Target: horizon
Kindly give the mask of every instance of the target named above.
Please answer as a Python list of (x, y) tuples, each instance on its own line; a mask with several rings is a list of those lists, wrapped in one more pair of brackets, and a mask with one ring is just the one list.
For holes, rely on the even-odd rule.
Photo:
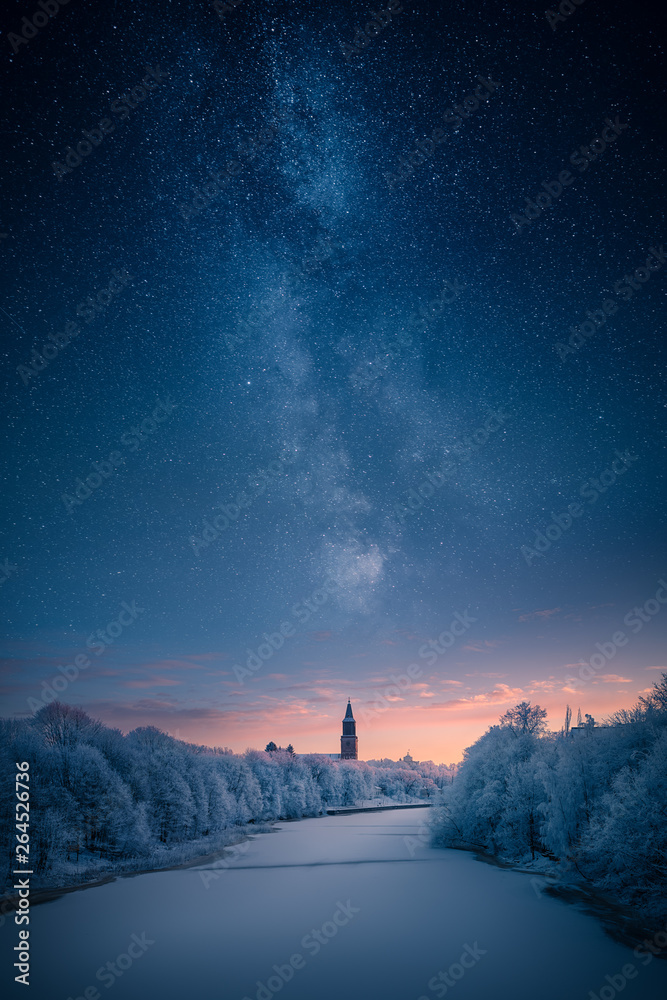
[[(388, 698), (385, 694), (369, 704), (359, 703), (356, 708), (354, 698), (351, 702), (361, 749), (360, 761), (388, 759), (398, 762), (409, 753), (415, 762), (432, 762), (437, 765), (455, 765), (461, 762), (464, 750), (479, 740), (489, 728), (499, 723), (501, 715), (520, 701), (527, 700), (534, 706), (546, 707), (545, 701), (518, 698), (510, 703), (499, 705), (497, 711), (477, 720), (482, 728), (476, 729), (474, 724), (466, 723), (465, 731), (471, 734), (470, 742), (463, 746), (457, 756), (450, 756), (441, 760), (434, 756), (425, 756), (413, 747), (424, 745), (423, 741), (408, 745), (403, 737), (403, 733), (385, 741), (384, 734), (388, 730), (387, 726), (373, 733), (372, 747), (382, 746), (384, 741), (394, 746), (392, 751), (381, 750), (364, 752), (363, 748), (366, 742), (364, 724), (376, 725), (387, 712), (400, 715), (401, 710), (391, 705), (389, 698), (396, 698), (392, 691)], [(339, 730), (338, 735), (331, 738), (331, 730), (322, 728), (323, 737), (309, 734), (310, 742), (305, 744), (297, 743), (289, 736), (277, 736), (278, 726), (273, 724), (273, 730), (266, 730), (270, 734), (257, 737), (257, 745), (246, 744), (234, 747), (227, 743), (195, 738), (200, 730), (196, 730), (189, 735), (178, 727), (174, 730), (150, 722), (133, 725), (116, 724), (110, 720), (108, 710), (104, 719), (100, 714), (90, 716), (110, 727), (119, 729), (124, 736), (144, 725), (153, 725), (162, 732), (178, 741), (197, 746), (204, 746), (210, 749), (225, 749), (239, 755), (247, 751), (263, 751), (272, 740), (282, 751), (291, 744), (296, 754), (330, 754), (340, 752), (340, 732), (345, 708), (338, 724)], [(597, 724), (603, 724), (610, 715), (622, 709), (629, 709), (637, 704), (640, 696), (648, 694), (653, 688), (652, 684), (621, 704), (607, 702), (604, 712), (589, 711), (590, 705), (585, 706), (563, 703), (560, 719), (547, 708), (546, 733), (555, 734), (562, 730), (568, 704), (572, 713), (571, 727), (576, 726), (579, 710), (583, 719), (586, 714), (591, 715)], [(648, 668), (653, 672), (655, 683), (660, 679), (659, 669), (664, 673), (667, 668)], [(33, 716), (18, 715), (13, 717), (19, 720), (32, 718)], [(72, 703), (71, 707), (80, 708), (90, 714), (84, 706)], [(325, 749), (323, 745), (326, 739), (330, 740), (331, 746)], [(417, 722), (413, 734), (418, 735)], [(624, 691), (620, 693), (630, 695), (630, 691)]]

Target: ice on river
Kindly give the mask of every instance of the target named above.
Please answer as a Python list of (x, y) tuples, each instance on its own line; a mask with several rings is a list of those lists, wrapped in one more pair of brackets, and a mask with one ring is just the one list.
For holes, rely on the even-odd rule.
[[(123, 878), (106, 885), (69, 894), (32, 909), (30, 919), (31, 987), (4, 988), (13, 979), (11, 949), (17, 943), (18, 927), (8, 918), (1, 931), (4, 995), (28, 997), (32, 1000), (94, 1000), (109, 996), (111, 1000), (270, 1000), (279, 993), (281, 1000), (430, 1000), (445, 996), (460, 1000), (591, 1000), (590, 993), (605, 1000), (620, 992), (624, 1000), (666, 1000), (667, 963), (654, 959), (646, 965), (627, 948), (609, 939), (595, 919), (538, 892), (527, 875), (488, 866), (466, 853), (429, 848), (420, 834), (428, 809), (329, 816), (278, 825), (278, 832), (253, 837), (227, 868), (208, 866)], [(636, 975), (619, 987), (631, 964)]]

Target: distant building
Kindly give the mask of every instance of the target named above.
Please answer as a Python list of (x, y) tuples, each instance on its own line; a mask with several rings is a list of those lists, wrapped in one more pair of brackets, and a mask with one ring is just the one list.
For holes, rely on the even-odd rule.
[(353, 716), (350, 700), (348, 698), (347, 710), (342, 724), (341, 749), (340, 759), (358, 759), (358, 739), (356, 735), (356, 723)]
[(617, 729), (619, 725), (626, 725), (624, 724), (615, 724), (614, 726), (602, 725), (594, 725), (594, 726), (583, 724), (585, 725), (571, 727), (569, 731), (571, 738), (578, 739), (594, 735), (610, 733)]
[[(356, 735), (356, 722), (353, 716), (350, 700), (348, 698), (347, 710), (342, 725), (341, 748), (341, 753), (319, 753), (318, 756), (322, 756), (333, 760), (348, 759), (358, 760), (358, 739)], [(297, 757), (308, 756), (300, 753), (293, 755)]]

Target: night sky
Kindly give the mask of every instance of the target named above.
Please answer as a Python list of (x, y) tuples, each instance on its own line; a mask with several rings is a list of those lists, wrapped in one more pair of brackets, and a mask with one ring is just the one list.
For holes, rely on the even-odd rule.
[[(4, 621), (3, 714), (29, 715), (55, 677), (61, 698), (124, 730), (154, 724), (185, 740), (243, 749), (273, 740), (301, 751), (336, 751), (347, 697), (353, 699), (362, 758), (403, 755), (449, 762), (522, 697), (548, 707), (550, 726), (560, 728), (566, 703), (598, 717), (631, 704), (664, 670), (667, 609), (655, 597), (667, 575), (664, 524), (666, 351), (662, 318), (666, 288), (664, 15), (640, 5), (586, 0), (557, 21), (532, 4), (398, 2), (383, 6), (245, 0), (221, 13), (221, 3), (103, 4), (71, 0), (25, 42), (15, 35), (40, 6), (26, 0), (7, 5), (3, 23), (3, 193), (0, 222), (4, 485), (0, 586)], [(420, 671), (376, 701), (414, 663)], [(578, 670), (599, 654), (584, 680)]]

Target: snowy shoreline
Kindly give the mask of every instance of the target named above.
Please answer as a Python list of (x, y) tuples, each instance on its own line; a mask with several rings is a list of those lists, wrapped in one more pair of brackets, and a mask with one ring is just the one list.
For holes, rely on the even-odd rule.
[[(184, 844), (164, 851), (164, 863), (147, 867), (139, 867), (146, 859), (136, 859), (136, 867), (131, 862), (119, 869), (114, 869), (97, 866), (84, 869), (76, 880), (63, 883), (62, 875), (48, 877), (39, 885), (34, 888), (31, 894), (31, 905), (49, 902), (71, 892), (98, 887), (118, 879), (195, 867), (224, 859), (227, 850), (247, 841), (256, 835), (274, 832), (276, 823), (291, 823), (325, 816), (404, 809), (425, 808), (432, 806), (431, 802), (417, 802), (384, 804), (365, 806), (333, 807), (316, 816), (307, 816), (292, 818), (276, 818), (266, 822), (252, 823), (224, 830), (216, 839), (217, 846), (202, 853), (197, 853), (205, 846), (201, 840), (192, 843), (190, 851)], [(3, 915), (17, 908), (18, 897), (10, 894), (6, 888), (0, 910)]]
[[(217, 838), (218, 845), (204, 854), (189, 852), (183, 844), (173, 849), (165, 849), (164, 863), (147, 867), (140, 867), (146, 860), (137, 858), (135, 867), (131, 862), (118, 869), (91, 867), (81, 872), (79, 879), (63, 883), (62, 876), (47, 876), (31, 893), (31, 907), (54, 900), (65, 894), (103, 885), (119, 879), (161, 872), (186, 869), (210, 861), (218, 860), (223, 857), (225, 851), (249, 839), (251, 835), (272, 832), (275, 823), (282, 820), (276, 820), (265, 823), (257, 823), (229, 829)], [(15, 909), (18, 898), (5, 890), (2, 911), (3, 915)], [(200, 851), (203, 846), (200, 839), (197, 843), (196, 851)]]
[[(595, 917), (609, 936), (617, 942), (633, 949), (665, 929), (664, 923), (604, 894), (581, 878), (576, 878), (559, 870), (557, 863), (544, 856), (537, 857), (533, 860), (513, 859), (489, 853), (480, 845), (447, 845), (444, 849), (473, 854), (476, 860), (491, 866), (521, 874), (532, 875), (531, 884), (536, 895), (543, 894), (574, 907), (587, 915)], [(667, 950), (655, 956), (667, 961)]]

